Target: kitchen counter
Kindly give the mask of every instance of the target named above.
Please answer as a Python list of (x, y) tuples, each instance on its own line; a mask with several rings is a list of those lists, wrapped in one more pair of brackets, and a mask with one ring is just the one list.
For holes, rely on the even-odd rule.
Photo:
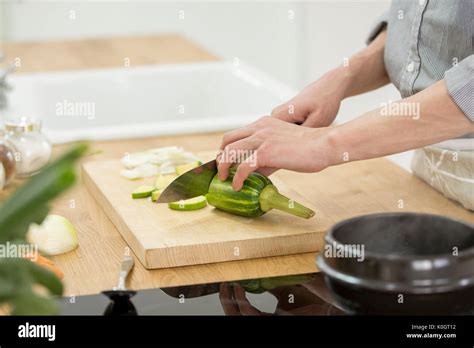
[[(334, 223), (348, 217), (367, 213), (387, 211), (420, 211), (440, 214), (474, 222), (474, 214), (445, 198), (420, 180), (386, 159), (376, 159), (367, 161), (351, 163), (329, 169), (317, 174), (281, 173), (282, 177), (296, 190), (312, 200), (325, 200), (324, 213), (330, 213)], [(6, 54), (7, 60), (22, 59), (18, 73), (58, 70), (115, 67), (123, 66), (124, 59), (128, 58), (131, 65), (172, 63), (198, 61), (211, 61), (217, 58), (183, 37), (173, 35), (34, 43), (4, 43), (0, 49)], [(75, 251), (54, 257), (54, 262), (64, 271), (65, 294), (70, 295), (86, 295), (112, 288), (116, 283), (121, 259), (127, 245), (119, 233), (100, 207), (80, 181), (77, 185), (54, 202), (52, 211), (67, 217), (75, 224), (79, 234), (79, 246)], [(147, 270), (137, 261), (127, 286), (135, 290), (152, 288), (176, 286), (272, 276), (316, 272), (314, 253), (155, 270)], [(92, 148), (101, 152), (89, 157), (86, 161), (121, 158), (123, 153), (170, 145), (181, 146), (190, 151), (197, 152), (215, 149), (219, 146), (222, 133), (214, 133), (102, 142), (93, 142)], [(362, 196), (362, 192), (371, 192), (370, 201)], [(4, 198), (12, 191), (13, 187), (0, 195)], [(55, 152), (61, 151), (65, 146), (55, 146)], [(394, 191), (398, 199), (392, 199)]]

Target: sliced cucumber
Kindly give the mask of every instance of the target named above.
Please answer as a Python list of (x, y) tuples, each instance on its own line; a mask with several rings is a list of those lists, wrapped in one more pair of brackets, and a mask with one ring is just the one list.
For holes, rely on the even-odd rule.
[(176, 177), (176, 175), (172, 174), (168, 174), (170, 175), (160, 175), (156, 178), (155, 185), (156, 189), (161, 190), (165, 189)]
[(164, 190), (156, 190), (151, 193), (151, 200), (153, 201), (157, 201), (159, 197), (163, 191)]
[(170, 202), (168, 205), (170, 209), (182, 211), (189, 211), (196, 210), (204, 208), (207, 204), (206, 199), (204, 196), (199, 196), (186, 200), (182, 200), (175, 202)]
[(153, 191), (154, 191), (157, 189), (153, 186), (147, 185), (144, 185), (140, 186), (132, 192), (132, 198), (134, 199), (145, 198), (151, 196)]
[(199, 161), (195, 161), (193, 162), (181, 165), (176, 166), (176, 173), (178, 176), (184, 173), (201, 165), (202, 163)]

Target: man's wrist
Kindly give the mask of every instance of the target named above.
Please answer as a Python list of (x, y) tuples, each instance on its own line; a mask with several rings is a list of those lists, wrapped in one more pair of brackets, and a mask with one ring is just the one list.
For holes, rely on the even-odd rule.
[(341, 101), (350, 96), (350, 91), (355, 77), (355, 73), (353, 68), (349, 66), (340, 66), (328, 72), (325, 77), (337, 85), (338, 96)]
[(329, 153), (328, 154), (328, 161), (330, 166), (338, 165), (343, 163), (349, 161), (348, 156), (342, 148), (341, 134), (340, 129), (341, 125), (335, 126), (326, 128), (325, 141), (327, 145)]
[(311, 156), (315, 162), (315, 172), (325, 168), (343, 163), (344, 154), (340, 150), (341, 146), (340, 137), (339, 126), (331, 126), (333, 127), (317, 128), (313, 129), (312, 142), (312, 152)]

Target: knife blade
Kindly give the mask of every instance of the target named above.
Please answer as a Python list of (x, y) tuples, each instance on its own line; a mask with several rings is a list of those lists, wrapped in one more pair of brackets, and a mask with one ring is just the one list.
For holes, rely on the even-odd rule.
[(170, 183), (158, 198), (157, 203), (168, 203), (187, 199), (206, 194), (208, 190), (211, 181), (217, 172), (217, 165), (216, 160), (212, 160), (184, 173)]

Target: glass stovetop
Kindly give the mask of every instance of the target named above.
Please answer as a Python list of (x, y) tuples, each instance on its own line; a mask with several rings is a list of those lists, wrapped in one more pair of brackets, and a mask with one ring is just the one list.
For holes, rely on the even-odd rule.
[(114, 298), (113, 302), (105, 294), (61, 298), (59, 302), (63, 315), (100, 315), (114, 311), (121, 314), (156, 315), (266, 315), (270, 314), (283, 315), (339, 315), (344, 313), (329, 302), (332, 302), (321, 273), (297, 275), (230, 282), (205, 284), (143, 290), (137, 291), (135, 295), (129, 298), (129, 294), (113, 293)]

